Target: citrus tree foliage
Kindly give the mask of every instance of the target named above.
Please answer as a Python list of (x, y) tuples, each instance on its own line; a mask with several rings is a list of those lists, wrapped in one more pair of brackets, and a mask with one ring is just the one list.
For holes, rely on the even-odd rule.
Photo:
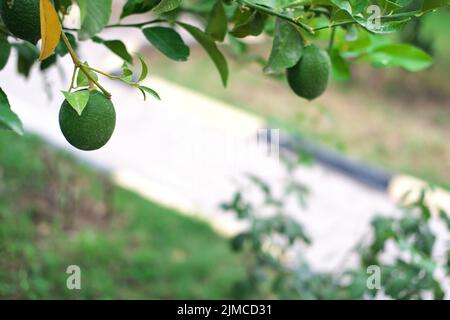
[[(266, 74), (284, 74), (287, 70), (293, 92), (308, 99), (316, 98), (326, 87), (330, 72), (338, 79), (348, 79), (350, 75), (349, 63), (366, 61), (377, 67), (401, 67), (411, 71), (419, 71), (431, 65), (431, 58), (420, 49), (409, 44), (378, 41), (374, 35), (396, 32), (407, 23), (431, 11), (449, 6), (449, 0), (127, 0), (123, 6), (119, 21), (111, 21), (113, 0), (0, 0), (3, 21), (0, 21), (0, 70), (6, 65), (12, 51), (17, 51), (17, 71), (26, 77), (36, 63), (41, 71), (54, 66), (62, 56), (70, 54), (74, 64), (74, 76), (68, 90), (63, 91), (65, 98), (80, 116), (88, 102), (89, 95), (79, 89), (100, 90), (108, 99), (112, 96), (100, 82), (99, 77), (123, 82), (140, 90), (144, 96), (150, 95), (159, 98), (157, 91), (141, 84), (149, 72), (144, 57), (137, 55), (141, 64), (141, 75), (135, 78), (131, 67), (133, 54), (128, 51), (125, 39), (105, 39), (101, 34), (105, 28), (133, 28), (142, 30), (142, 36), (164, 55), (177, 62), (189, 60), (190, 49), (178, 31), (183, 30), (192, 36), (206, 52), (217, 69), (222, 83), (226, 87), (230, 71), (222, 48), (228, 45), (237, 56), (245, 56), (248, 48), (246, 38), (264, 35), (267, 41), (272, 41), (272, 48), (263, 59), (259, 59)], [(121, 75), (112, 76), (79, 60), (75, 54), (79, 41), (92, 41), (107, 48), (124, 61)], [(18, 132), (17, 116), (13, 115), (5, 93), (2, 92), (0, 124), (2, 128), (8, 128)], [(324, 58), (322, 70), (313, 63), (301, 63), (305, 48), (313, 44), (318, 47), (315, 51)], [(74, 29), (66, 28), (65, 19), (73, 6), (78, 6), (80, 14), (80, 25)], [(305, 81), (316, 83), (320, 90), (313, 88), (304, 93)], [(141, 14), (139, 23), (129, 23), (126, 17)], [(313, 79), (316, 72), (322, 74), (321, 78)], [(40, 39), (39, 49), (35, 44)], [(192, 25), (185, 21), (196, 21)]]
[[(432, 187), (423, 190), (418, 200), (401, 209), (401, 213), (392, 216), (376, 215), (364, 236), (351, 251), (345, 254), (341, 264), (334, 268), (333, 272), (321, 272), (313, 269), (305, 258), (305, 253), (312, 242), (307, 229), (300, 223), (302, 210), (307, 207), (308, 188), (291, 177), (298, 165), (291, 159), (285, 159), (287, 171), (281, 191), (275, 191), (263, 179), (253, 176), (248, 176), (249, 183), (243, 184), (230, 200), (222, 205), (222, 209), (233, 214), (239, 219), (247, 222), (250, 227), (230, 240), (232, 249), (243, 253), (248, 276), (247, 281), (236, 284), (236, 293), (257, 298), (306, 299), (364, 299), (381, 298), (404, 299), (444, 299), (446, 285), (450, 278), (450, 247), (436, 252), (437, 243), (436, 224), (440, 224), (446, 232), (450, 232), (450, 218), (447, 212), (438, 212), (435, 218), (426, 203), (426, 194)], [(347, 264), (354, 256), (358, 257), (359, 264), (351, 269)], [(286, 207), (296, 201), (300, 204), (297, 211)], [(311, 162), (310, 158), (303, 155), (300, 159), (303, 165)], [(370, 278), (375, 270), (380, 271), (378, 280)], [(255, 201), (255, 190), (261, 194), (260, 201)]]

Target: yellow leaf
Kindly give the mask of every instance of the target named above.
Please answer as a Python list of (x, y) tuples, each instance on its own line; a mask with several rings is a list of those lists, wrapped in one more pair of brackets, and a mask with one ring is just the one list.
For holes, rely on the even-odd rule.
[(44, 60), (50, 56), (53, 52), (59, 42), (62, 31), (57, 12), (56, 11), (50, 0), (40, 0), (40, 21), (41, 27), (42, 45), (39, 60)]

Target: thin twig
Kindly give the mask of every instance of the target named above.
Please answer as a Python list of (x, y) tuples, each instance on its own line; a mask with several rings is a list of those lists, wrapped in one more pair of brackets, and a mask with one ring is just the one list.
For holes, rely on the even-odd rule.
[(69, 90), (69, 93), (73, 88), (74, 90), (74, 88), (76, 73), (78, 69), (79, 68), (75, 65), (74, 64), (74, 69), (73, 71), (72, 78)]
[[(410, 18), (420, 13), (421, 12), (415, 11), (411, 12), (409, 12), (393, 14), (389, 15), (381, 16), (380, 19), (382, 20), (386, 20), (402, 18)], [(335, 27), (349, 25), (359, 23), (355, 20), (349, 20), (345, 21), (320, 27), (319, 27), (312, 29), (314, 32), (330, 28), (334, 28)]]
[(109, 99), (111, 98), (111, 94), (102, 86), (101, 86), (97, 80), (93, 78), (89, 72), (89, 69), (86, 68), (86, 65), (82, 64), (79, 59), (72, 47), (69, 40), (68, 39), (64, 32), (63, 33), (62, 31), (61, 36), (67, 48), (75, 66), (75, 67), (80, 68), (81, 71), (85, 74), (89, 81), (89, 82), (94, 84), (102, 91), (105, 96)]
[(336, 27), (333, 27), (331, 33), (329, 42), (328, 51), (330, 54), (332, 50), (333, 49), (335, 37), (336, 31)]
[(135, 28), (141, 28), (147, 25), (157, 23), (163, 22), (167, 22), (167, 20), (163, 19), (153, 19), (155, 20), (145, 21), (147, 22), (128, 24), (124, 24), (118, 23), (105, 26), (105, 28), (130, 28), (128, 27)]
[(239, 3), (241, 3), (240, 4), (267, 14), (270, 15), (286, 20), (298, 26), (309, 33), (312, 34), (314, 33), (312, 28), (309, 26), (301, 22), (297, 19), (289, 16), (282, 13), (271, 10), (270, 8), (249, 2), (246, 0), (234, 0)]
[(356, 21), (352, 20), (350, 21), (345, 21), (333, 24), (320, 27), (314, 28), (313, 30), (314, 32), (330, 28), (334, 28), (339, 26), (343, 26), (357, 23)]
[(102, 71), (91, 67), (87, 65), (85, 65), (88, 69), (96, 73), (98, 73), (113, 80), (120, 80), (122, 79), (118, 76), (114, 76)]

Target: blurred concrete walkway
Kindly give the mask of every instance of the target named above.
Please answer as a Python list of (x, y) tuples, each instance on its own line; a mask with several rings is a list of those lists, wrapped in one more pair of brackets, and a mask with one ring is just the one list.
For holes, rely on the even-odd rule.
[[(54, 98), (49, 100), (44, 89), (44, 77), (35, 69), (32, 73), (31, 79), (27, 81), (17, 76), (14, 57), (0, 74), (0, 85), (8, 95), (13, 109), (19, 114), (27, 130), (38, 134), (57, 146), (98, 167), (112, 172), (119, 184), (136, 191), (149, 198), (206, 220), (222, 233), (229, 234), (237, 232), (242, 226), (232, 215), (223, 213), (219, 208), (220, 203), (231, 198), (244, 173), (251, 173), (268, 180), (275, 190), (281, 185), (285, 172), (283, 166), (275, 159), (263, 155), (245, 154), (249, 149), (256, 148), (256, 132), (265, 125), (262, 119), (242, 112), (224, 104), (158, 78), (151, 75), (146, 84), (159, 92), (162, 98), (161, 103), (151, 98), (144, 102), (140, 93), (119, 83), (106, 80), (102, 82), (112, 94), (117, 114), (117, 127), (112, 139), (102, 150), (91, 152), (82, 152), (74, 149), (66, 142), (60, 131), (58, 123), (58, 111), (63, 97), (58, 90), (66, 90), (69, 85), (71, 62), (67, 56), (63, 69), (66, 77), (63, 81), (55, 68), (45, 75)], [(315, 241), (307, 256), (315, 267), (326, 270), (336, 268), (358, 239), (367, 233), (368, 224), (375, 213), (390, 213), (396, 210), (385, 194), (368, 188), (326, 168), (317, 166), (301, 168), (295, 173), (299, 180), (310, 188), (309, 206), (306, 212), (293, 208), (297, 218), (304, 222)], [(121, 63), (98, 45), (87, 43), (83, 50), (90, 64), (105, 71), (117, 70)], [(121, 30), (105, 38), (122, 37), (133, 38), (128, 34), (120, 34)], [(139, 43), (131, 44), (131, 52), (139, 47)]]

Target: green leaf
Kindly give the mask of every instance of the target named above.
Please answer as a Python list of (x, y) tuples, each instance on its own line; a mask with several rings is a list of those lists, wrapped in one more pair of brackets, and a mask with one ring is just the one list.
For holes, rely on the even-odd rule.
[(189, 58), (190, 51), (189, 47), (185, 44), (181, 37), (173, 28), (161, 27), (152, 27), (143, 29), (143, 32), (146, 38), (160, 51), (168, 57), (176, 61), (185, 61)]
[(333, 78), (339, 81), (345, 81), (349, 79), (351, 75), (350, 67), (349, 66), (347, 61), (341, 56), (340, 52), (336, 49), (334, 49), (333, 51), (332, 49), (330, 56), (332, 63), (332, 72)]
[(79, 115), (81, 115), (89, 100), (90, 94), (88, 90), (81, 90), (74, 92), (70, 92), (62, 91), (62, 92), (65, 97), (65, 98), (71, 106), (78, 114)]
[(126, 82), (131, 83), (133, 78), (133, 74), (132, 70), (131, 70), (126, 62), (124, 62), (121, 67), (122, 71), (122, 75), (121, 79)]
[(356, 22), (367, 30), (374, 33), (383, 34), (397, 32), (411, 20), (411, 18), (407, 18), (402, 20), (381, 22), (378, 26), (375, 24), (370, 23), (366, 20), (363, 18), (356, 16), (354, 18)]
[(445, 292), (442, 288), (439, 282), (435, 281), (433, 281), (433, 286), (434, 300), (443, 300), (445, 297)]
[(351, 14), (346, 11), (341, 9), (338, 9), (334, 11), (331, 17), (331, 20), (332, 24), (337, 24), (347, 22), (354, 20), (355, 20)]
[(358, 38), (358, 29), (356, 25), (355, 24), (351, 24), (346, 31), (345, 40), (349, 42), (352, 42), (357, 40)]
[(137, 82), (141, 82), (142, 81), (147, 77), (148, 73), (148, 67), (143, 57), (140, 53), (137, 52), (136, 55), (140, 61), (141, 63), (141, 73), (139, 78)]
[(273, 44), (271, 53), (267, 64), (264, 68), (264, 72), (269, 74), (272, 73), (279, 73), (290, 67), (294, 66), (301, 58), (303, 50), (303, 45), (301, 37), (298, 30), (289, 23), (284, 20), (277, 18), (276, 23)]
[(450, 1), (448, 0), (426, 0), (424, 1), (423, 2), (422, 11), (425, 12), (433, 10), (444, 7), (450, 7)]
[(6, 93), (0, 88), (0, 129), (4, 129), (11, 130), (20, 135), (24, 134), (23, 126), (19, 118), (11, 109)]
[(244, 232), (237, 235), (231, 239), (231, 244), (230, 242), (233, 251), (239, 251), (243, 248), (245, 241), (248, 236), (248, 234)]
[(346, 11), (351, 14), (352, 14), (352, 8), (350, 2), (347, 0), (331, 0), (331, 2), (337, 6), (339, 8)]
[(242, 22), (238, 22), (230, 32), (234, 36), (240, 38), (251, 36), (258, 36), (263, 32), (267, 16), (267, 15), (263, 14), (258, 11), (254, 11), (248, 18), (248, 19)]
[(352, 10), (353, 14), (357, 14), (363, 12), (363, 10), (367, 8), (369, 4), (369, 0), (351, 0), (349, 1), (352, 7)]
[[(54, 52), (60, 56), (64, 56), (69, 53), (67, 47), (62, 39), (61, 39), (57, 46)], [(68, 33), (66, 32), (65, 34), (71, 45), (73, 49), (77, 49), (78, 45), (75, 36), (70, 33)]]
[(64, 15), (66, 15), (72, 5), (72, 0), (53, 0), (54, 4), (55, 4), (55, 8), (59, 11)]
[(0, 70), (2, 70), (6, 65), (8, 61), (11, 51), (11, 46), (6, 37), (0, 35)]
[(230, 35), (228, 37), (228, 45), (229, 45), (232, 52), (236, 55), (241, 55), (247, 52), (248, 51), (248, 47), (246, 43), (237, 38), (234, 37)]
[[(85, 74), (84, 72), (79, 69), (78, 71), (77, 78), (77, 87), (84, 87), (89, 86), (89, 80)], [(96, 73), (90, 70), (89, 69), (89, 74), (94, 80), (98, 80), (98, 77)]]
[(409, 44), (386, 44), (388, 45), (383, 45), (371, 50), (364, 59), (371, 61), (376, 67), (401, 67), (409, 71), (414, 72), (425, 69), (432, 65), (432, 57), (421, 49)]
[(156, 99), (161, 100), (161, 99), (158, 93), (154, 90), (148, 87), (139, 85), (137, 88), (141, 91), (144, 97), (144, 100), (146, 100), (146, 93), (150, 94), (151, 95), (156, 98)]
[(442, 220), (446, 223), (448, 229), (450, 230), (450, 215), (446, 212), (444, 210), (440, 210), (439, 215)]
[(227, 32), (227, 24), (228, 20), (221, 0), (217, 0), (210, 14), (206, 28), (205, 32), (209, 35), (214, 39), (221, 42), (223, 41)]
[(178, 24), (191, 34), (196, 40), (206, 51), (209, 55), (213, 61), (219, 72), (222, 80), (223, 85), (226, 87), (229, 73), (227, 61), (223, 55), (219, 50), (216, 45), (213, 39), (196, 27), (185, 23), (178, 22)]
[(129, 53), (125, 45), (122, 41), (118, 40), (105, 40), (95, 35), (92, 39), (94, 42), (105, 45), (106, 47), (118, 56), (124, 60), (132, 64), (133, 62), (132, 56)]
[(80, 9), (80, 13), (81, 27), (79, 32), (79, 36), (82, 40), (91, 38), (98, 33), (102, 31), (107, 24), (110, 18), (112, 10), (112, 0), (78, 0), (78, 4)]
[(378, 3), (382, 10), (383, 10), (386, 12), (391, 12), (402, 7), (398, 4), (394, 1), (386, 0), (378, 0)]
[(40, 69), (41, 71), (46, 70), (56, 64), (57, 60), (57, 56), (56, 54), (52, 54), (51, 56), (44, 60), (40, 63)]
[(28, 42), (22, 42), (24, 43), (13, 44), (18, 53), (18, 72), (28, 78), (30, 72), (33, 65), (37, 60), (39, 56), (39, 51), (35, 46)]
[(180, 6), (182, 0), (161, 0), (161, 2), (152, 10), (156, 13), (159, 14), (171, 11), (175, 9)]
[(157, 5), (159, 4), (161, 0), (128, 0), (126, 4), (124, 5), (120, 18), (124, 18), (128, 16), (133, 14), (137, 14), (147, 12), (151, 10)]

